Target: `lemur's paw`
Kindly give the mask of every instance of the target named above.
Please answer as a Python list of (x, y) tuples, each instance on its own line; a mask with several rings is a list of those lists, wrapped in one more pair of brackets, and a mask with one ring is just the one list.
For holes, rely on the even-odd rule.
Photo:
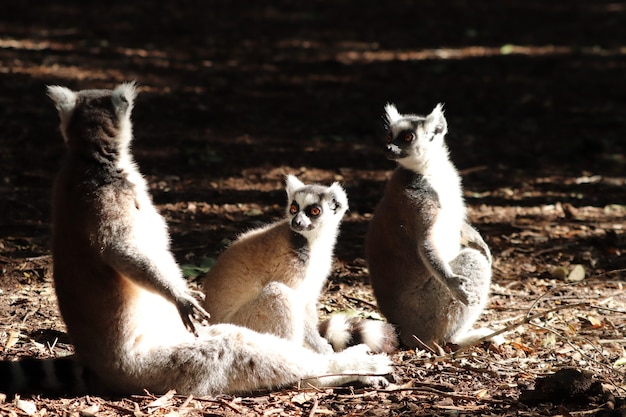
[(210, 317), (209, 313), (201, 306), (196, 297), (199, 297), (200, 292), (189, 289), (176, 300), (175, 303), (182, 320), (187, 330), (197, 336), (197, 333), (192, 319), (199, 321), (208, 320)]
[(468, 306), (476, 305), (480, 303), (480, 299), (476, 294), (474, 290), (472, 281), (468, 278), (460, 275), (454, 275), (447, 280), (448, 286), (453, 296), (457, 299), (462, 303)]
[(351, 373), (362, 374), (367, 377), (380, 376), (386, 375), (392, 373), (392, 366), (390, 358), (385, 354), (372, 354), (370, 348), (363, 343), (358, 345), (349, 347), (342, 351), (333, 355), (335, 362), (335, 373)]
[(386, 377), (382, 376), (366, 376), (362, 378), (360, 382), (376, 389), (383, 389), (388, 387), (390, 383), (389, 382), (389, 381)]

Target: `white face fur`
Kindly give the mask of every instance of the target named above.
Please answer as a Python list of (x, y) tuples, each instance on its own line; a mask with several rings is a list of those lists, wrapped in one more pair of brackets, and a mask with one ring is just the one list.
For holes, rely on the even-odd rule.
[(443, 106), (439, 103), (428, 116), (423, 116), (411, 114), (401, 115), (393, 104), (387, 104), (385, 108), (385, 117), (387, 124), (387, 157), (397, 162), (405, 168), (420, 172), (433, 156), (438, 155), (443, 151), (447, 154), (447, 148), (444, 141), (444, 137), (447, 132), (447, 123), (443, 113)]
[(346, 193), (338, 183), (334, 183), (329, 187), (315, 184), (311, 185), (306, 185), (292, 175), (288, 175), (286, 179), (287, 205), (287, 214), (292, 230), (303, 235), (308, 239), (318, 236), (329, 226), (336, 230), (348, 206)]

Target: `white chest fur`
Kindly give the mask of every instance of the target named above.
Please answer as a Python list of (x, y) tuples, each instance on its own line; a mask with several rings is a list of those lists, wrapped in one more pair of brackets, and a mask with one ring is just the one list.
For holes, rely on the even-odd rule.
[(329, 233), (328, 236), (318, 236), (314, 241), (310, 243), (309, 254), (309, 259), (307, 264), (306, 277), (298, 289), (304, 298), (318, 298), (324, 284), (331, 271), (333, 256), (333, 252), (336, 239), (335, 233)]

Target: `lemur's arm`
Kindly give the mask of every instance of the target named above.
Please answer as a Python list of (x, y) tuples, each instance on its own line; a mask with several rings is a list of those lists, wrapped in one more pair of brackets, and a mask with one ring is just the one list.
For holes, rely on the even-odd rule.
[(481, 236), (479, 232), (475, 229), (467, 222), (463, 222), (461, 233), (461, 244), (468, 247), (475, 249), (483, 253), (483, 254), (487, 259), (490, 265), (492, 264), (492, 257), (489, 248)]
[(472, 305), (478, 303), (478, 299), (473, 292), (469, 290), (472, 286), (472, 284), (467, 277), (455, 274), (448, 263), (443, 260), (431, 236), (427, 236), (418, 247), (419, 256), (428, 269), (434, 276), (437, 279), (449, 288), (453, 295), (461, 302), (466, 305)]
[(318, 324), (317, 306), (315, 302), (311, 302), (306, 305), (304, 320), (304, 341), (315, 351), (322, 354), (328, 354), (333, 352), (333, 349), (331, 345), (326, 339), (322, 337), (319, 331)]
[(163, 250), (158, 253), (149, 254), (137, 247), (126, 245), (113, 245), (103, 250), (103, 257), (106, 263), (127, 278), (139, 285), (162, 296), (168, 300), (174, 303), (187, 330), (197, 335), (192, 318), (201, 321), (209, 318), (209, 314), (201, 307), (196, 297), (205, 297), (201, 292), (191, 290), (187, 285), (173, 256), (168, 250)]

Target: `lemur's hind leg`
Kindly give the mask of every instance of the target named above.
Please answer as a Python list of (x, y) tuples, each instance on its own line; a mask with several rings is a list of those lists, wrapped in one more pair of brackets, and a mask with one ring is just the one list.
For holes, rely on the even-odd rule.
[(213, 395), (221, 393), (249, 392), (261, 388), (273, 388), (294, 385), (300, 382), (316, 386), (334, 386), (353, 381), (382, 386), (387, 385), (383, 375), (390, 371), (389, 360), (385, 355), (370, 355), (366, 346), (360, 345), (335, 354), (323, 355), (287, 340), (268, 334), (260, 334), (248, 329), (229, 324), (219, 324), (199, 329), (200, 336), (191, 342), (155, 349), (148, 355), (143, 356), (141, 367), (144, 373), (140, 381), (153, 381), (148, 388), (155, 392), (164, 392), (169, 389), (196, 395)]
[(302, 324), (304, 320), (304, 305), (297, 300), (297, 293), (285, 284), (278, 282), (269, 282), (261, 291), (256, 298), (252, 299), (229, 318), (228, 322), (254, 330), (260, 333), (269, 333), (301, 344), (304, 338)]
[[(494, 332), (488, 328), (471, 329), (475, 323), (483, 310), (489, 298), (489, 291), (491, 280), (491, 265), (489, 261), (480, 251), (474, 249), (466, 248), (461, 251), (457, 257), (450, 262), (450, 266), (455, 273), (469, 278), (466, 282), (472, 285), (464, 289), (473, 294), (478, 303), (468, 306), (462, 306), (459, 310), (459, 314), (458, 327), (453, 332), (450, 338), (450, 342), (460, 345), (467, 345)], [(493, 338), (492, 342), (499, 344), (505, 341), (501, 336)]]

